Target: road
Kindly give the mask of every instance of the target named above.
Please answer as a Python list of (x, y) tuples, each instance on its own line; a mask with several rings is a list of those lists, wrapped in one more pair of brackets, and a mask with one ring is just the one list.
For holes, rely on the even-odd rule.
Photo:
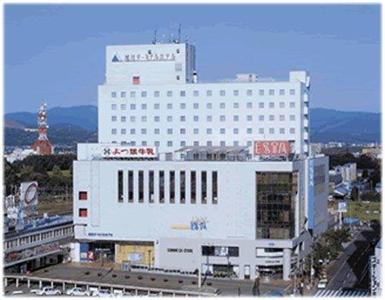
[[(70, 264), (61, 264), (52, 266), (34, 272), (30, 275), (45, 278), (68, 279), (91, 282), (96, 283), (100, 282), (143, 287), (166, 288), (164, 289), (198, 291), (197, 285), (198, 279), (194, 276), (187, 276), (149, 273), (145, 272), (130, 272), (119, 270), (92, 268), (84, 266), (74, 266)], [(253, 281), (249, 280), (243, 280), (217, 279), (211, 278), (203, 281), (203, 287), (211, 290), (216, 289), (221, 296), (236, 296), (240, 293), (241, 296), (253, 296)], [(279, 291), (283, 293), (285, 289), (289, 286), (288, 282), (279, 281), (269, 282), (270, 283), (260, 282), (260, 293), (261, 295), (274, 291)], [(7, 289), (11, 291), (11, 286)], [(25, 288), (23, 286), (19, 289)]]
[(379, 239), (379, 231), (369, 228), (365, 228), (356, 235), (353, 240), (344, 250), (344, 251), (328, 269), (328, 274), (329, 282), (327, 288), (331, 290), (348, 289), (357, 289), (368, 290), (370, 285), (369, 278), (369, 256), (373, 255), (375, 243), (371, 241)]

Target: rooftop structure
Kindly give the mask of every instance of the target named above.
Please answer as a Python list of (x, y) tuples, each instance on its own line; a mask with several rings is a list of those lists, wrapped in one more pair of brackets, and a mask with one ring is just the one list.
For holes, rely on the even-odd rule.
[(53, 154), (53, 147), (49, 140), (47, 135), (48, 127), (47, 120), (46, 103), (43, 102), (40, 106), (40, 108), (38, 114), (38, 129), (39, 135), (37, 140), (33, 143), (32, 148), (40, 155), (48, 155)]

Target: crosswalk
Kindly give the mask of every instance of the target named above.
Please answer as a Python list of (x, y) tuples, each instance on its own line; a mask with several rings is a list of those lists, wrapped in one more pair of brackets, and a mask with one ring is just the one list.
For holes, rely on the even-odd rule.
[(360, 290), (348, 289), (342, 290), (344, 289), (336, 290), (331, 290), (326, 289), (322, 290), (318, 290), (316, 294), (313, 296), (318, 297), (366, 297), (370, 296), (370, 295), (369, 291), (365, 290)]

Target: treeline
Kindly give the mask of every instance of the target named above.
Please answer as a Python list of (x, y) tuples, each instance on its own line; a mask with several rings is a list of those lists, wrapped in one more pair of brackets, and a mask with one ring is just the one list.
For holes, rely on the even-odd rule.
[(76, 158), (76, 154), (65, 154), (63, 155), (53, 155), (45, 156), (35, 155), (29, 156), (22, 161), (17, 161), (11, 164), (4, 159), (4, 173), (6, 192), (8, 194), (15, 193), (21, 182), (28, 181), (38, 181), (40, 194), (59, 195), (71, 193), (72, 189), (72, 166), (73, 162)]

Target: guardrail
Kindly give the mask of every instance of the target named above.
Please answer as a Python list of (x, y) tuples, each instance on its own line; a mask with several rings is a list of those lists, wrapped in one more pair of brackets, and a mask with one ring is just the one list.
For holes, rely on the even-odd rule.
[(67, 285), (78, 286), (85, 286), (87, 290), (94, 287), (99, 288), (107, 288), (111, 290), (118, 289), (123, 291), (123, 293), (128, 292), (133, 292), (135, 296), (144, 294), (151, 295), (151, 293), (155, 293), (161, 296), (198, 296), (209, 297), (216, 296), (216, 293), (203, 292), (199, 291), (195, 291), (177, 290), (160, 288), (142, 287), (128, 285), (124, 285), (105, 283), (90, 282), (86, 281), (82, 281), (59, 279), (45, 278), (41, 277), (18, 275), (8, 275), (4, 274), (3, 277), (5, 288), (9, 285), (10, 281), (14, 281), (17, 288), (22, 282), (26, 282), (29, 289), (32, 282), (39, 282), (39, 288), (43, 288), (43, 283), (49, 283), (52, 288), (56, 282), (56, 284), (61, 284), (64, 293)]

